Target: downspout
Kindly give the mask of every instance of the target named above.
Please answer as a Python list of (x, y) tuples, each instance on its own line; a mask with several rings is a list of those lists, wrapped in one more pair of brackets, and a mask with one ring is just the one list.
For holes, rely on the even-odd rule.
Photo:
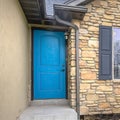
[(80, 120), (80, 89), (79, 74), (79, 29), (76, 25), (71, 23), (67, 21), (65, 21), (61, 19), (56, 15), (55, 14), (55, 18), (57, 22), (68, 26), (73, 28), (74, 30), (75, 28), (75, 47), (76, 53), (75, 51), (76, 55), (75, 53), (76, 57), (75, 55), (76, 61), (76, 70), (75, 68), (76, 74), (76, 88), (77, 86), (76, 91), (76, 109), (78, 117), (78, 120)]

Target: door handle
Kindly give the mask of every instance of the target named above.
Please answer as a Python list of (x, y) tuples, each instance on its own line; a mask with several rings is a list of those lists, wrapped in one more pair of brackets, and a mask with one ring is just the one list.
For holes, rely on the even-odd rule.
[(63, 72), (66, 70), (64, 69), (60, 70)]

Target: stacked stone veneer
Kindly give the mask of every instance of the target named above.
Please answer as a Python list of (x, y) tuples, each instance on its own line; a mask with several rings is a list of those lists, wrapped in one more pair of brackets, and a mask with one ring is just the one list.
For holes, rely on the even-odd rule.
[(71, 107), (75, 109), (76, 109), (76, 79), (75, 74), (76, 76), (75, 71), (75, 32), (72, 28), (72, 30), (70, 30), (68, 36), (69, 34), (68, 38), (67, 47), (68, 54), (67, 55), (67, 65), (68, 79), (68, 98), (70, 102)]
[[(80, 42), (79, 46), (80, 62), (80, 104), (80, 109), (81, 115), (96, 114), (97, 114), (120, 113), (120, 80), (99, 80), (98, 76), (99, 72), (99, 26), (102, 25), (107, 26), (120, 27), (120, 0), (96, 0), (93, 2), (89, 3), (86, 7), (88, 8), (88, 12), (86, 13), (84, 18), (83, 21), (74, 21), (79, 27), (80, 33), (79, 38)], [(70, 102), (71, 106), (76, 109), (76, 91), (75, 80), (76, 82), (75, 73), (75, 39), (74, 32), (72, 29), (70, 37), (69, 35), (68, 48), (68, 92), (69, 90), (68, 95)]]

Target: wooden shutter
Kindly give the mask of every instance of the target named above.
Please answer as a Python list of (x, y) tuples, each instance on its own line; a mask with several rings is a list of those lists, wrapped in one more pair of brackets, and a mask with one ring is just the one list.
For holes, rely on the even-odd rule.
[(112, 78), (112, 27), (100, 26), (99, 35), (99, 79), (102, 80), (111, 80)]

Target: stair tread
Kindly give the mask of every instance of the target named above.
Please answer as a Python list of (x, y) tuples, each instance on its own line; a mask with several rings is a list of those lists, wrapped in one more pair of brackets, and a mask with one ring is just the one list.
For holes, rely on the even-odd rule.
[(37, 106), (31, 106), (26, 109), (21, 115), (19, 119), (20, 120), (77, 120), (77, 114), (75, 110), (71, 108), (67, 105), (63, 106), (65, 105), (42, 105), (44, 106), (39, 105)]

